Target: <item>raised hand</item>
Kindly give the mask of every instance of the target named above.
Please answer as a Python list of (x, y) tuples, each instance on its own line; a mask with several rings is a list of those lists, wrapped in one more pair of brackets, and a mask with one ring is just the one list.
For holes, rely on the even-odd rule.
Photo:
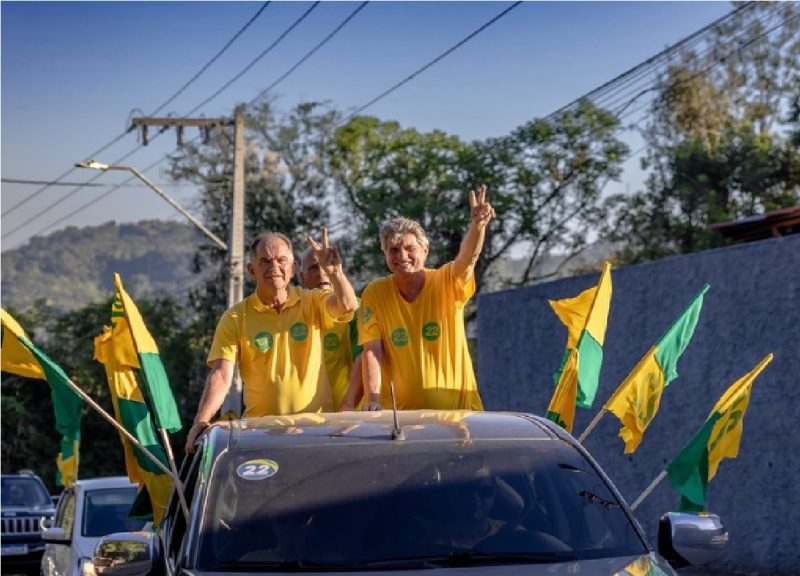
[(337, 248), (329, 243), (328, 229), (325, 226), (322, 230), (322, 238), (321, 243), (317, 243), (312, 236), (308, 235), (307, 239), (316, 256), (318, 262), (320, 266), (329, 276), (340, 273), (342, 264), (341, 258)]
[(484, 228), (495, 215), (495, 211), (489, 202), (486, 201), (486, 193), (487, 189), (485, 185), (481, 185), (477, 198), (475, 191), (471, 189), (469, 198), (471, 215), (471, 222), (480, 228)]

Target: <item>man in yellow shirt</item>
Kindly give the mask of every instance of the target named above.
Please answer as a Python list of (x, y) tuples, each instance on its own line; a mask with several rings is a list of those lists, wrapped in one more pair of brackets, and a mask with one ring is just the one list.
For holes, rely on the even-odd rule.
[[(361, 348), (357, 343), (357, 330), (354, 319), (347, 323), (331, 323), (324, 326), (323, 343), (323, 351), (325, 366), (333, 397), (333, 405), (335, 409), (352, 409), (361, 397), (360, 392), (362, 388), (359, 362), (354, 373), (354, 362), (361, 352)], [(324, 290), (332, 290), (332, 283), (324, 269), (320, 265), (313, 250), (310, 246), (303, 253), (300, 260), (300, 270), (299, 275), (302, 286), (309, 290), (319, 289)], [(348, 402), (342, 406), (352, 380), (353, 391), (348, 397)]]
[(197, 436), (210, 426), (210, 420), (221, 406), (231, 386), (235, 363), (239, 364), (244, 387), (245, 417), (327, 411), (333, 411), (331, 390), (323, 364), (323, 327), (336, 322), (349, 322), (358, 303), (353, 288), (343, 272), (338, 250), (329, 244), (327, 229), (323, 229), (321, 245), (309, 236), (308, 240), (331, 283), (332, 291), (308, 290), (290, 285), (296, 270), (291, 241), (281, 233), (262, 233), (251, 242), (247, 270), (257, 283), (255, 292), (225, 312), (218, 324), (207, 361), (210, 370), (194, 423), (187, 436), (186, 451), (192, 453)]
[(486, 189), (484, 185), (477, 196), (474, 191), (470, 191), (471, 224), (455, 259), (435, 270), (424, 268), (430, 245), (419, 223), (399, 216), (385, 223), (380, 231), (381, 248), (391, 275), (371, 282), (362, 295), (359, 325), (359, 341), (363, 348), (363, 376), (368, 397), (364, 405), (366, 410), (379, 410), (390, 402), (387, 387), (382, 387), (382, 379), (390, 379), (394, 384), (398, 409), (482, 409), (465, 333), (463, 313), (465, 304), (475, 293), (474, 268), (483, 246), (486, 227), (494, 215), (494, 210), (486, 200)]

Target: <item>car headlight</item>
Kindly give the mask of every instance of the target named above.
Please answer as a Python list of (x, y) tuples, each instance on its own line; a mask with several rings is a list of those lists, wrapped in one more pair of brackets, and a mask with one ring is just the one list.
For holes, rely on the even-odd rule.
[(80, 576), (97, 576), (93, 562), (90, 558), (82, 558), (80, 568)]

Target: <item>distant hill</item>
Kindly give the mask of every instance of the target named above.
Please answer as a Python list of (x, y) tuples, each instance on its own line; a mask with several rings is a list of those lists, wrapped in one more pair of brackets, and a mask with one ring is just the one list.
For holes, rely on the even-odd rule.
[(182, 293), (203, 279), (192, 271), (192, 260), (201, 235), (187, 224), (168, 221), (153, 220), (130, 224), (107, 223), (99, 226), (82, 228), (70, 227), (44, 237), (36, 237), (20, 248), (4, 251), (1, 258), (2, 274), (1, 288), (2, 306), (24, 310), (40, 299), (45, 299), (54, 307), (63, 311), (76, 309), (108, 297), (113, 293), (113, 272), (119, 272), (126, 289), (134, 299), (161, 292)]

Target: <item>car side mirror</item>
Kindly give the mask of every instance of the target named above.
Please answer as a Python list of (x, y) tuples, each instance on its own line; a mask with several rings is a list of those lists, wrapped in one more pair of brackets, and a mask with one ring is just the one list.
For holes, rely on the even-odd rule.
[(659, 552), (675, 569), (693, 565), (699, 565), (715, 560), (723, 554), (727, 546), (729, 536), (720, 519), (717, 515), (706, 513), (682, 513), (670, 512), (662, 516), (659, 522), (658, 539), (658, 546)]
[(96, 546), (92, 561), (96, 573), (100, 576), (146, 576), (153, 571), (156, 561), (156, 543), (155, 534), (151, 532), (131, 532), (129, 533), (116, 533), (103, 537)]
[(41, 534), (42, 540), (52, 543), (66, 544), (70, 544), (70, 537), (65, 532), (64, 527), (48, 526), (53, 520), (42, 518), (40, 521)]

